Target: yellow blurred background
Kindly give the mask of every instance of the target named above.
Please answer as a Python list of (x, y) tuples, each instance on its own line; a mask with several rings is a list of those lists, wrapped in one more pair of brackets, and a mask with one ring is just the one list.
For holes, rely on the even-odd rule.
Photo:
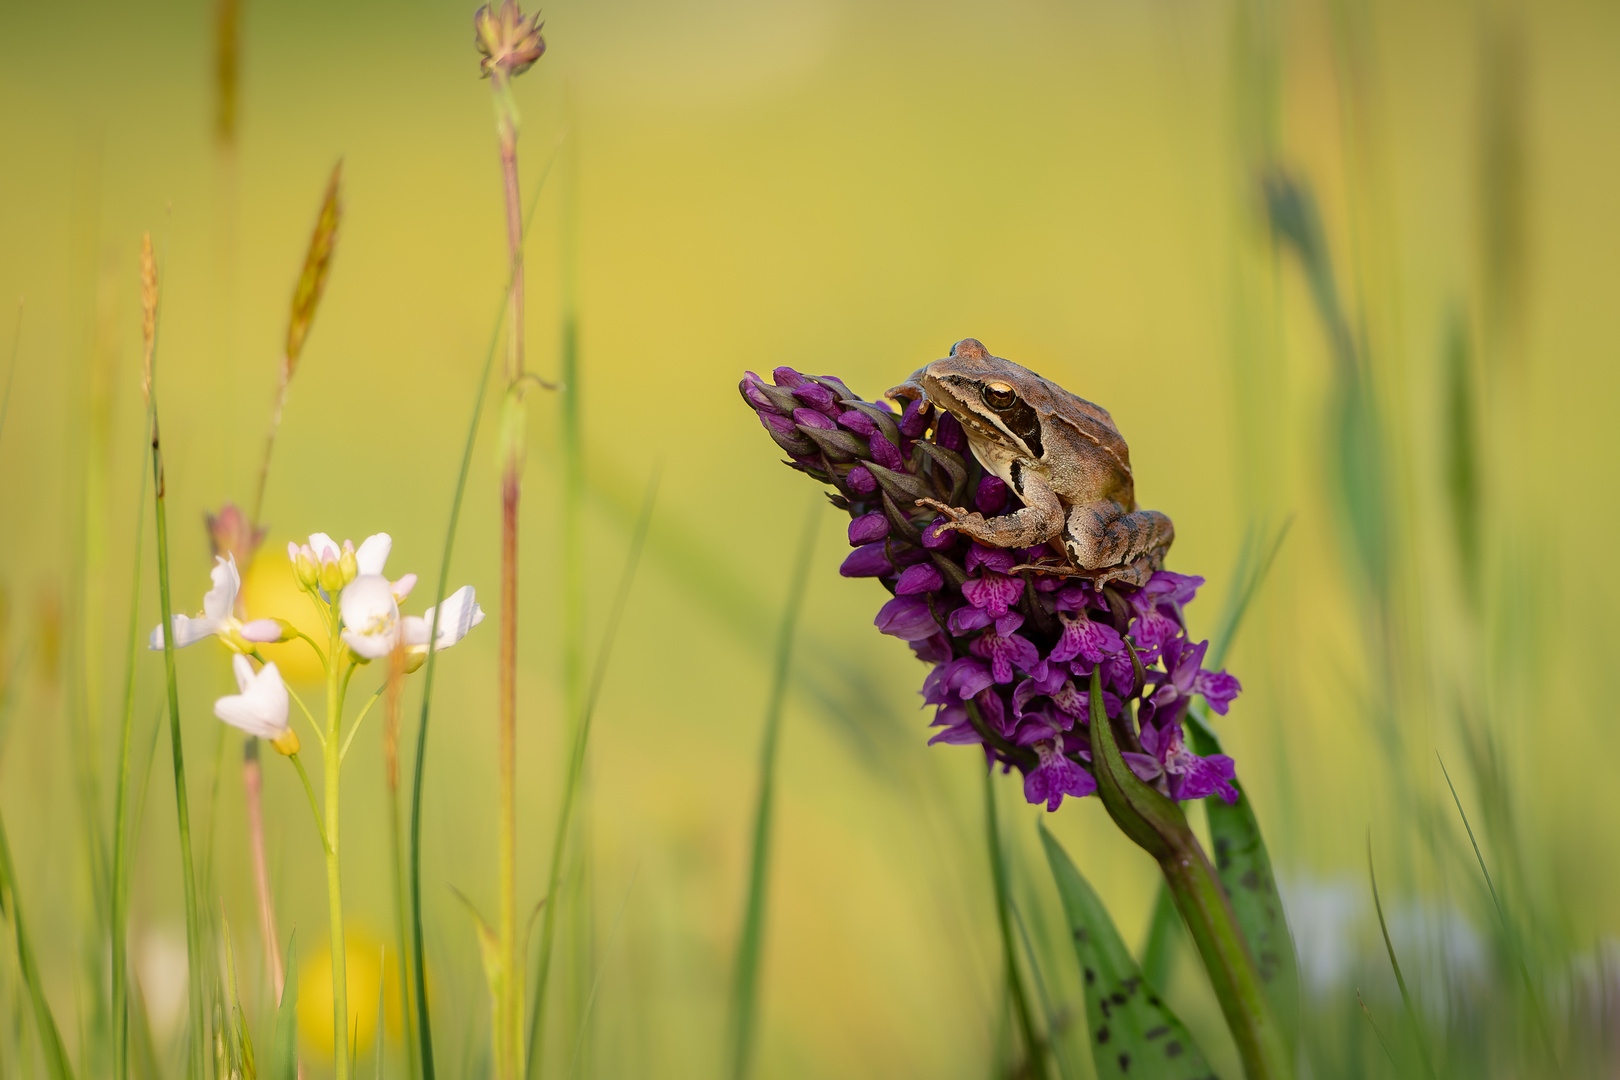
[[(1467, 674), (1467, 613), (1446, 532), (1441, 442), (1447, 338), (1459, 320), (1500, 374), (1478, 433), (1488, 470), (1495, 625), (1517, 628), (1490, 664), (1514, 671), (1496, 709), (1528, 873), (1571, 942), (1620, 933), (1620, 792), (1606, 766), (1620, 751), (1611, 711), (1620, 363), (1620, 13), (1596, 3), (1024, 0), (1001, 5), (813, 0), (562, 3), (546, 7), (548, 55), (517, 83), (523, 181), (537, 180), (569, 128), (528, 240), (529, 363), (555, 374), (564, 224), (575, 211), (588, 486), (588, 654), (595, 656), (645, 478), (662, 462), (656, 516), (595, 718), (587, 796), (590, 917), (562, 921), (553, 1043), (566, 1071), (585, 994), (601, 972), (581, 1074), (711, 1076), (723, 1059), (726, 993), (739, 920), (771, 635), (812, 484), (790, 471), (733, 390), (744, 369), (833, 373), (870, 399), (969, 335), (1111, 410), (1131, 446), (1141, 501), (1176, 520), (1172, 568), (1210, 578), (1189, 618), (1209, 633), (1249, 523), (1292, 516), (1292, 531), (1228, 662), (1247, 689), (1219, 729), (1253, 797), (1285, 884), (1363, 890), (1364, 841), (1409, 852), (1401, 790), (1446, 799), (1434, 752), (1461, 760), (1452, 693)], [(288, 538), (393, 534), (391, 570), (421, 573), (414, 611), (430, 603), (465, 426), (507, 272), (490, 88), (478, 80), (468, 4), (246, 4), (238, 152), (214, 143), (211, 4), (177, 4), (8, 5), (0, 17), (0, 297), (23, 296), (18, 369), (0, 442), (0, 572), (16, 706), (0, 731), (0, 791), (59, 1013), (71, 1017), (88, 905), (69, 716), (78, 699), (103, 777), (112, 775), (141, 438), (136, 250), (150, 229), (165, 269), (159, 367), (177, 611), (199, 606), (209, 567), (203, 511), (250, 499), (272, 398), (288, 300), (328, 172), (342, 158), (345, 212), (332, 277), (286, 409), (264, 515), (273, 526), (252, 596), (265, 616)], [(998, 1032), (997, 946), (984, 864), (977, 753), (926, 745), (920, 664), (869, 625), (882, 596), (874, 583), (838, 578), (845, 522), (825, 510), (804, 621), (805, 661), (866, 706), (789, 691), (769, 921), (760, 1076), (980, 1076)], [(1342, 550), (1323, 458), (1331, 357), (1297, 267), (1269, 238), (1257, 182), (1258, 163), (1279, 162), (1313, 185), (1388, 420), (1402, 558), (1400, 745), (1390, 753), (1371, 721), (1364, 603)], [(488, 1014), (473, 927), (449, 886), (494, 911), (494, 619), (439, 664), (426, 801), (424, 890), (442, 1067), (459, 1076), (482, 1060)], [(523, 527), (520, 704), (520, 904), (540, 897), (562, 769), (555, 407), (534, 396)], [(193, 813), (214, 804), (213, 874), (255, 1002), (263, 992), (235, 740), (208, 713), (230, 678), (221, 649), (206, 642), (179, 657)], [(270, 861), (284, 934), (295, 926), (309, 972), (326, 946), (320, 851), (293, 771), (265, 756)], [(345, 772), (346, 894), (354, 921), (393, 941), (378, 724), (370, 724)], [(1089, 800), (1050, 819), (1133, 943), (1145, 928), (1156, 871)], [(172, 940), (181, 919), (167, 754), (160, 742), (135, 870), (133, 940)], [(480, 436), (452, 574), (495, 610), (499, 510), (491, 408)], [(1492, 131), (1517, 132), (1520, 238), (1508, 287), (1490, 275)], [(1174, 997), (1206, 1044), (1224, 1046), (1214, 1007), (1186, 964)], [(135, 714), (142, 742), (161, 706), (161, 660), (142, 655)], [(1036, 813), (1006, 779), (1003, 824), (1032, 855)], [(1405, 864), (1389, 871), (1416, 896), (1447, 881)], [(158, 622), (149, 564), (142, 627)]]

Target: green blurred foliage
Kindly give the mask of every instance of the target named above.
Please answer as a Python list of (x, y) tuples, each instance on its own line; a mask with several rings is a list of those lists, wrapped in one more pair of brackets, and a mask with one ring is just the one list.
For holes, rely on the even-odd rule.
[[(1434, 760), (1444, 753), (1543, 983), (1571, 1017), (1614, 970), (1620, 793), (1598, 766), (1620, 752), (1605, 693), (1620, 580), (1603, 538), (1616, 522), (1616, 426), (1620, 217), (1620, 15), (1583, 2), (1400, 5), (1385, 0), (867, 4), (828, 0), (561, 3), (546, 7), (548, 55), (516, 85), (526, 179), (552, 155), (569, 86), (578, 98), (580, 368), (589, 496), (586, 651), (597, 649), (643, 479), (662, 460), (661, 501), (595, 719), (587, 783), (596, 939), (572, 954), (605, 964), (581, 1071), (601, 1076), (714, 1074), (723, 1058), (728, 984), (742, 903), (769, 643), (806, 492), (733, 394), (740, 372), (783, 364), (839, 376), (870, 398), (968, 335), (1110, 409), (1132, 447), (1140, 499), (1178, 523), (1171, 567), (1211, 578), (1190, 618), (1209, 633), (1250, 522), (1292, 513), (1294, 526), (1228, 660), (1246, 692), (1219, 728), (1265, 829), (1303, 957), (1305, 1037), (1321, 1075), (1385, 1075), (1352, 990), (1395, 1032), (1399, 1008), (1360, 870), (1371, 829), (1392, 933), (1429, 1024), (1480, 1015), (1517, 980)], [(136, 245), (151, 229), (166, 273), (160, 358), (177, 606), (193, 610), (208, 582), (203, 511), (252, 498), (293, 287), (327, 173), (343, 157), (346, 213), (329, 285), (290, 394), (266, 501), (268, 574), (289, 537), (393, 533), (392, 570), (434, 575), (477, 371), (507, 275), (493, 117), (471, 44), (470, 5), (296, 2), (243, 8), (235, 148), (217, 143), (210, 5), (7, 6), (0, 15), (0, 297), (25, 295), (19, 369), (1, 440), (0, 792), (45, 985), (63, 1032), (94, 1031), (98, 864), (106, 850), (141, 438)], [(918, 663), (871, 628), (876, 586), (836, 577), (844, 527), (829, 510), (803, 615), (803, 660), (783, 724), (759, 1053), (759, 1076), (980, 1076), (1006, 1034), (975, 754), (926, 746)], [(478, 946), (447, 885), (494, 909), (494, 622), (439, 666), (424, 837), (429, 971), (441, 1068), (460, 1076), (488, 1057)], [(520, 897), (539, 898), (563, 766), (555, 404), (533, 398), (525, 509), (520, 699)], [(282, 1045), (255, 922), (236, 742), (209, 714), (231, 677), (212, 641), (179, 656), (193, 815), (212, 815), (208, 908), (230, 912), (242, 1006), (260, 1046)], [(1268, 227), (1259, 178), (1277, 164), (1311, 185), (1359, 373), (1355, 408), (1374, 407), (1380, 525), (1379, 582), (1357, 572), (1333, 430), (1346, 414), (1334, 344), (1297, 262)], [(181, 912), (168, 766), (159, 760), (136, 850), (131, 948), (157, 1044), (136, 1057), (177, 1061), (172, 975)], [(267, 844), (283, 936), (298, 927), (303, 971), (324, 945), (320, 850), (294, 773), (266, 755)], [(369, 724), (348, 761), (346, 891), (355, 924), (393, 941), (379, 724)], [(1151, 915), (1155, 870), (1088, 799), (1049, 820), (1130, 941)], [(452, 580), (473, 582), (494, 611), (499, 513), (491, 412), (480, 442)], [(559, 204), (546, 191), (529, 246), (529, 366), (553, 375), (559, 347)], [(1006, 779), (1002, 824), (1017, 850), (1012, 883), (1038, 940), (1061, 921), (1027, 808)], [(1183, 956), (1167, 995), (1220, 1069), (1234, 1065), (1202, 975)], [(0, 957), (0, 1065), (36, 1051), (20, 1021), (15, 957)], [(161, 661), (150, 655), (137, 680), (137, 744), (161, 702)], [(1054, 995), (1078, 1009), (1078, 987), (1048, 968)], [(1480, 942), (1474, 967), (1439, 943)], [(633, 879), (617, 941), (606, 930)]]

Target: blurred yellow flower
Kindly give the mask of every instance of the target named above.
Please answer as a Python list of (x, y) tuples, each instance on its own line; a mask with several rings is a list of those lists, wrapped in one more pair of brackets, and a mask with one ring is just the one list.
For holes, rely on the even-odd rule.
[[(291, 564), (277, 552), (261, 550), (248, 569), (242, 585), (244, 605), (250, 619), (275, 616), (291, 622), (294, 627), (318, 641), (326, 640), (328, 632), (296, 580)], [(307, 642), (296, 639), (290, 642), (259, 645), (262, 655), (275, 662), (283, 677), (290, 682), (318, 682), (325, 676), (320, 661)]]
[[(402, 1020), (397, 960), (391, 948), (384, 957), (385, 942), (364, 928), (350, 928), (347, 932), (346, 968), (350, 1033), (360, 1057), (373, 1054), (379, 990), (383, 996), (384, 1027), (390, 1043), (398, 1043)], [(315, 952), (299, 957), (298, 1026), (303, 1053), (314, 1061), (332, 1061), (334, 1047), (332, 981), (332, 957), (329, 943), (323, 943)]]

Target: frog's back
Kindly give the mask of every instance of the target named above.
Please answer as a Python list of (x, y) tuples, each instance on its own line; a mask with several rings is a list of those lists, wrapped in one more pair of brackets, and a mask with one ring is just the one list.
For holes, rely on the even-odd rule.
[(1114, 484), (1103, 485), (1107, 489), (1097, 493), (1101, 496), (1115, 499), (1128, 507), (1134, 507), (1134, 486), (1128, 446), (1107, 410), (1067, 390), (1036, 372), (1030, 371), (1037, 381), (1029, 396), (1045, 395), (1046, 400), (1034, 404), (1058, 423), (1073, 431), (1083, 444), (1088, 444), (1100, 452), (1118, 474)]

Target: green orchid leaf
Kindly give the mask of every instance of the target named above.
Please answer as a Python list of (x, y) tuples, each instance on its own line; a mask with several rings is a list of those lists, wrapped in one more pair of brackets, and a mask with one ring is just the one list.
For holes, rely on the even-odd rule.
[(1084, 986), (1089, 1039), (1098, 1080), (1118, 1077), (1145, 1080), (1213, 1080), (1213, 1073), (1190, 1034), (1143, 976), (1102, 903), (1056, 839), (1041, 824), (1039, 831), (1069, 925)]
[[(1204, 800), (1217, 874), (1227, 894), (1237, 922), (1250, 949), (1267, 996), (1290, 1046), (1297, 1041), (1299, 1002), (1299, 976), (1296, 953), (1273, 870), (1250, 797), (1239, 780), (1232, 781), (1240, 796), (1233, 806), (1214, 796)], [(1219, 741), (1200, 715), (1200, 710), (1193, 710), (1189, 728), (1194, 751), (1204, 757), (1221, 752)]]

